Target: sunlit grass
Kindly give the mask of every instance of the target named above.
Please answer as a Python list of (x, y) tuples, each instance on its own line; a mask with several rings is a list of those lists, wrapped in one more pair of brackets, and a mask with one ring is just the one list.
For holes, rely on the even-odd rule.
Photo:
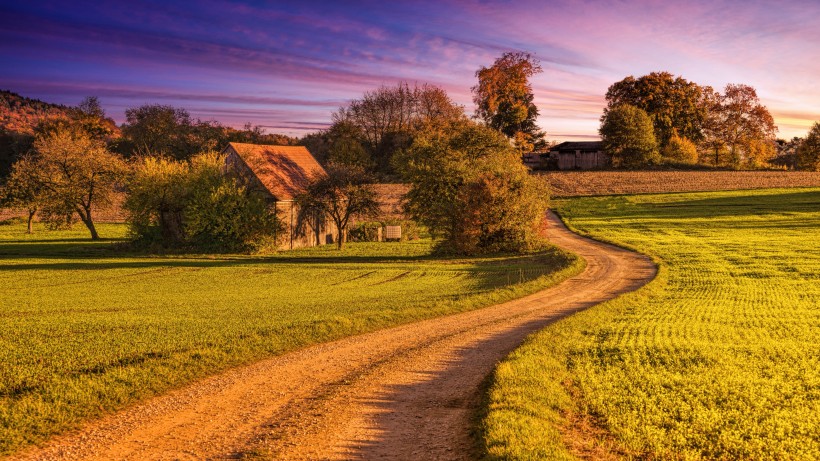
[(820, 204), (820, 189), (607, 197), (569, 200), (559, 204), (560, 211), (572, 226), (595, 237), (632, 247), (652, 256), (661, 264), (658, 278), (644, 289), (558, 322), (532, 338), (498, 367), (490, 398), (490, 413), (485, 421), (487, 449), (497, 459), (572, 459), (580, 453), (597, 458), (608, 452), (641, 459), (820, 459)]
[(579, 270), (583, 263), (558, 250), (522, 257), (444, 258), (431, 255), (431, 241), (350, 244), (341, 254), (331, 246), (285, 252), (270, 256), (226, 255), (188, 255), (156, 256), (127, 254), (119, 241), (125, 234), (124, 225), (100, 225), (100, 234), (112, 240), (91, 243), (82, 229), (49, 233), (39, 226), (34, 235), (24, 235), (24, 224), (0, 225), (0, 452), (8, 453), (103, 414), (231, 366), (238, 365), (316, 343), (392, 325), (481, 307), (524, 295), (554, 283)]

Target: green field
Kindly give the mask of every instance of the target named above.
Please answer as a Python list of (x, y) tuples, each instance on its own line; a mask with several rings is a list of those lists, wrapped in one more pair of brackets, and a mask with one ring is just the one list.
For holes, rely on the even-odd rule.
[[(0, 225), (0, 454), (6, 454), (85, 421), (217, 371), (315, 343), (391, 325), (485, 306), (533, 292), (579, 271), (584, 263), (558, 250), (528, 256), (449, 259), (431, 256), (431, 241), (351, 244), (342, 254), (329, 246), (265, 256), (223, 255), (151, 257), (127, 254), (117, 239), (91, 243), (83, 230), (47, 232), (41, 228), (33, 235), (25, 237), (23, 224)], [(101, 236), (123, 238), (124, 225), (100, 225)]]
[(658, 277), (647, 287), (554, 324), (533, 337), (498, 368), (489, 396), (489, 412), (484, 422), (486, 448), (492, 459), (605, 459), (609, 456), (632, 459), (820, 459), (820, 189), (781, 190), (604, 197), (567, 200), (557, 206), (572, 227), (598, 238), (625, 245), (652, 256), (661, 265)]

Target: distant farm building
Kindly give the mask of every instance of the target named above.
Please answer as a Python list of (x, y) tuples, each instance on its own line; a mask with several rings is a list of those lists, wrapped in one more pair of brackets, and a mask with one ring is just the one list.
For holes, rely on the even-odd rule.
[(224, 150), (226, 166), (248, 179), (252, 187), (264, 194), (274, 205), (286, 228), (287, 235), (282, 239), (284, 248), (292, 248), (312, 246), (334, 242), (337, 237), (335, 229), (323, 217), (313, 216), (305, 218), (303, 222), (299, 222), (299, 210), (294, 200), (313, 177), (326, 174), (323, 168), (304, 146), (285, 146), (230, 143)]
[(587, 142), (563, 142), (551, 148), (549, 154), (549, 159), (557, 165), (557, 169), (564, 170), (580, 169), (582, 170), (602, 168), (610, 165), (610, 157), (603, 152), (603, 143), (600, 141), (591, 141)]
[(534, 152), (524, 156), (524, 163), (535, 169), (564, 170), (583, 170), (604, 168), (610, 166), (610, 157), (603, 152), (603, 143), (599, 141), (591, 141), (587, 142), (564, 142), (552, 147), (548, 152)]

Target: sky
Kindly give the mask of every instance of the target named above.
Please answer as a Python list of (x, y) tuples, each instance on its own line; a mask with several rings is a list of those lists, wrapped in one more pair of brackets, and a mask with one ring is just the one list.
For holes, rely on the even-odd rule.
[(125, 108), (154, 103), (186, 108), (195, 117), (237, 127), (250, 123), (272, 132), (298, 136), (330, 126), (333, 111), (372, 89), (401, 82), (437, 84), (472, 115), (474, 109), (470, 88), (476, 84), (475, 72), (508, 51), (527, 51), (540, 60), (543, 71), (531, 79), (539, 115), (538, 124), (553, 141), (596, 139), (607, 87), (623, 78), (663, 70), (721, 91), (729, 82), (752, 85), (779, 125), (778, 138), (803, 137), (820, 115), (820, 0), (766, 2), (740, 0), (726, 1), (447, 1), (289, 1), (255, 2), (214, 0), (192, 1), (0, 1), (0, 88), (49, 102), (76, 106), (85, 96), (98, 96), (109, 116), (123, 123)]

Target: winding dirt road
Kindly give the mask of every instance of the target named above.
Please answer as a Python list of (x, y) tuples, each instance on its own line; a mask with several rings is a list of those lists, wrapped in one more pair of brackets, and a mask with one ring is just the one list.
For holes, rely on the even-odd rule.
[(647, 257), (581, 237), (568, 231), (555, 215), (549, 215), (551, 241), (586, 258), (586, 271), (552, 288), (526, 297), (484, 309), (387, 329), (308, 348), (217, 375), (90, 424), (82, 431), (53, 439), (44, 447), (19, 454), (19, 460), (180, 460), (231, 459), (258, 456), (289, 460), (384, 459), (474, 459), (477, 455), (473, 431), (482, 383), (499, 361), (521, 343), (527, 335), (567, 315), (642, 286), (654, 277), (656, 267)]

